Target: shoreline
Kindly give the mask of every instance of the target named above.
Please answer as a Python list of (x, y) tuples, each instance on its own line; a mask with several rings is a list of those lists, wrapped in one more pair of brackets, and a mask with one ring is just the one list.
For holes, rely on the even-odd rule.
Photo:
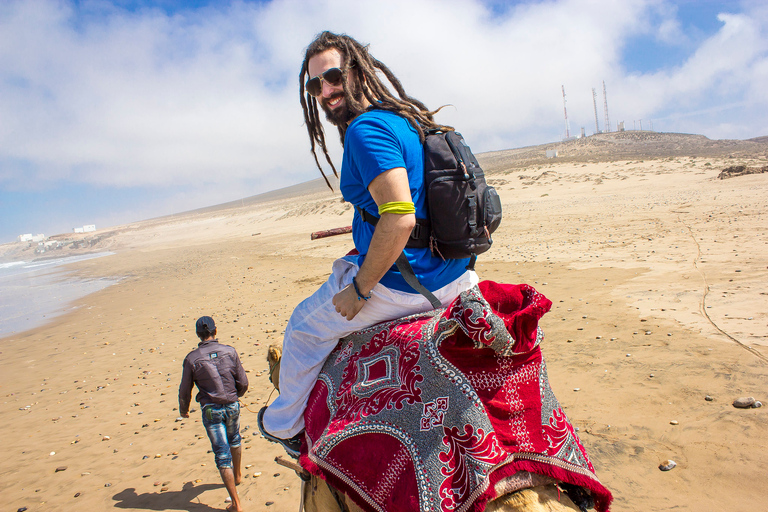
[(92, 276), (78, 276), (73, 266), (80, 262), (105, 257), (114, 254), (110, 252), (99, 252), (91, 254), (52, 258), (3, 264), (0, 268), (0, 337), (0, 344), (4, 338), (43, 326), (52, 319), (65, 314), (75, 307), (75, 302), (79, 299), (96, 292), (119, 281), (120, 277)]

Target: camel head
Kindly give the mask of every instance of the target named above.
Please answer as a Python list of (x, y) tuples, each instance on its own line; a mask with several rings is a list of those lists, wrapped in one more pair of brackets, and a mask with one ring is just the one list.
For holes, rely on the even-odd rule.
[(280, 362), (282, 355), (282, 345), (273, 344), (268, 347), (267, 360), (269, 367), (269, 378), (275, 387), (279, 392), (279, 382)]

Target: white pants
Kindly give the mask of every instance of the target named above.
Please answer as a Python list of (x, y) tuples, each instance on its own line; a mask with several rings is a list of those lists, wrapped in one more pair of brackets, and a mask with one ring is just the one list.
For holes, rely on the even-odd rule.
[[(381, 322), (431, 310), (432, 306), (426, 298), (417, 293), (408, 293), (390, 289), (380, 284), (376, 285), (371, 292), (371, 297), (351, 321), (337, 313), (331, 300), (339, 291), (351, 283), (358, 270), (357, 264), (342, 258), (334, 262), (331, 277), (314, 294), (302, 302), (295, 308), (285, 331), (279, 380), (280, 384), (280, 396), (266, 409), (263, 419), (264, 428), (274, 436), (286, 439), (292, 437), (304, 428), (304, 411), (311, 391), (326, 359), (338, 343), (339, 339), (353, 332)], [(448, 305), (456, 296), (477, 284), (478, 278), (474, 271), (467, 271), (459, 278), (433, 293), (444, 306)]]

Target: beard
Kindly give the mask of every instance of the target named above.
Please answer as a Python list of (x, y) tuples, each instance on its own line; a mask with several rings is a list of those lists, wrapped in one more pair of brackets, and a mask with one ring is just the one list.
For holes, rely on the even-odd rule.
[[(330, 109), (327, 104), (327, 102), (340, 98), (344, 98), (344, 93), (340, 91), (329, 98), (324, 98), (319, 102), (325, 114), (327, 120), (332, 124), (336, 126), (345, 126), (355, 117), (362, 112), (353, 111), (349, 106), (347, 101), (344, 101), (342, 105), (334, 109)], [(363, 98), (363, 93), (361, 89), (352, 90), (352, 96), (357, 102), (361, 102)]]

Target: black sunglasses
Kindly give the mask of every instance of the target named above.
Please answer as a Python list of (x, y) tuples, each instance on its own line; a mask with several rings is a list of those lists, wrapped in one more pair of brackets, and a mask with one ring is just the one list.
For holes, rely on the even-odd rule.
[(334, 67), (328, 69), (319, 75), (309, 79), (305, 85), (306, 90), (312, 97), (319, 97), (322, 93), (322, 82), (325, 81), (331, 85), (338, 85), (342, 79), (342, 69)]

